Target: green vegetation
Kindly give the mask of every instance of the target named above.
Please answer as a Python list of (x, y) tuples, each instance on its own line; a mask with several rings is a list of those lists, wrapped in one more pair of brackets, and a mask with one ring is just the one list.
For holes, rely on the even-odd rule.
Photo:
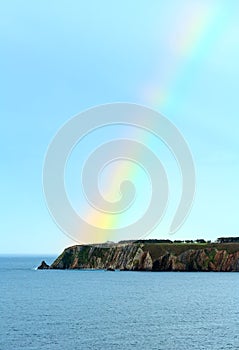
[(89, 257), (89, 253), (91, 248), (90, 246), (84, 246), (78, 253), (78, 258), (80, 262), (81, 263), (83, 264), (88, 262)]
[(65, 268), (69, 268), (73, 262), (74, 258), (74, 255), (70, 253), (66, 252), (64, 253), (63, 254), (62, 259), (63, 265), (64, 263)]
[[(207, 248), (210, 249), (225, 250), (229, 254), (235, 253), (235, 252), (239, 251), (239, 243), (176, 243), (178, 244), (174, 243), (167, 244), (163, 243), (159, 243), (147, 244), (147, 243), (143, 245), (142, 249), (145, 251), (149, 251), (153, 259), (156, 259), (159, 255), (163, 255), (169, 253), (170, 253), (177, 256), (188, 250), (198, 250)], [(213, 252), (212, 254), (211, 252), (212, 256), (213, 258)]]

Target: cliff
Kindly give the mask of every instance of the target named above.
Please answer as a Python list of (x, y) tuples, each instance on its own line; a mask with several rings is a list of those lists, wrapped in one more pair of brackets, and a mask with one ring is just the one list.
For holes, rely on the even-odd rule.
[(225, 272), (234, 271), (239, 271), (239, 243), (226, 243), (222, 244), (218, 243), (204, 244), (170, 244), (148, 243), (145, 240), (145, 243), (134, 243), (94, 245), (78, 245), (67, 248), (53, 263), (49, 268), (54, 269), (115, 269), (135, 271), (221, 271)]

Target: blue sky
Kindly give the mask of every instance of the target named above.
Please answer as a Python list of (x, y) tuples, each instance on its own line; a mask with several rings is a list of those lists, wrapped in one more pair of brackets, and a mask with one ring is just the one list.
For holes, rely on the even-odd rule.
[[(186, 222), (173, 238), (178, 239), (203, 237), (207, 239), (214, 239), (222, 235), (239, 235), (238, 219), (239, 195), (238, 177), (239, 171), (238, 105), (239, 71), (239, 28), (238, 23), (239, 5), (237, 1), (134, 1), (31, 1), (1, 1), (0, 12), (1, 121), (1, 213), (0, 230), (1, 238), (0, 253), (58, 253), (66, 246), (75, 244), (61, 232), (48, 213), (42, 190), (42, 168), (45, 154), (49, 143), (57, 131), (68, 119), (85, 109), (99, 104), (122, 101), (146, 105), (162, 113), (179, 128), (187, 141), (193, 154), (197, 173), (197, 186), (194, 206)], [(165, 233), (175, 205), (173, 197), (164, 221), (153, 236), (169, 238)], [(176, 168), (169, 157), (168, 165), (172, 188), (177, 192), (179, 181)], [(70, 192), (74, 192), (72, 179)]]

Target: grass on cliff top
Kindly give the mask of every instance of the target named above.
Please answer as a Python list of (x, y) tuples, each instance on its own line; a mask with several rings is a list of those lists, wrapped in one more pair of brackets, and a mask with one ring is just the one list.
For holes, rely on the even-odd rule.
[(239, 251), (239, 243), (170, 243), (172, 244), (164, 243), (148, 243), (150, 244), (145, 243), (142, 248), (145, 251), (149, 251), (153, 259), (155, 259), (159, 256), (164, 254), (171, 253), (175, 255), (179, 255), (184, 252), (188, 250), (190, 250), (211, 249), (224, 250), (231, 254)]

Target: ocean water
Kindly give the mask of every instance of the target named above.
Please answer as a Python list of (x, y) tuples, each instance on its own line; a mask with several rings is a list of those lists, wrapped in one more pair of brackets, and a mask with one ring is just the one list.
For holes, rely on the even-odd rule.
[[(27, 258), (0, 258), (0, 350), (7, 350), (51, 350), (94, 349), (98, 350), (131, 349), (161, 350), (239, 349), (239, 273), (172, 273), (81, 271), (37, 271), (33, 269), (41, 262), (41, 257)], [(48, 262), (54, 260), (49, 258)]]

